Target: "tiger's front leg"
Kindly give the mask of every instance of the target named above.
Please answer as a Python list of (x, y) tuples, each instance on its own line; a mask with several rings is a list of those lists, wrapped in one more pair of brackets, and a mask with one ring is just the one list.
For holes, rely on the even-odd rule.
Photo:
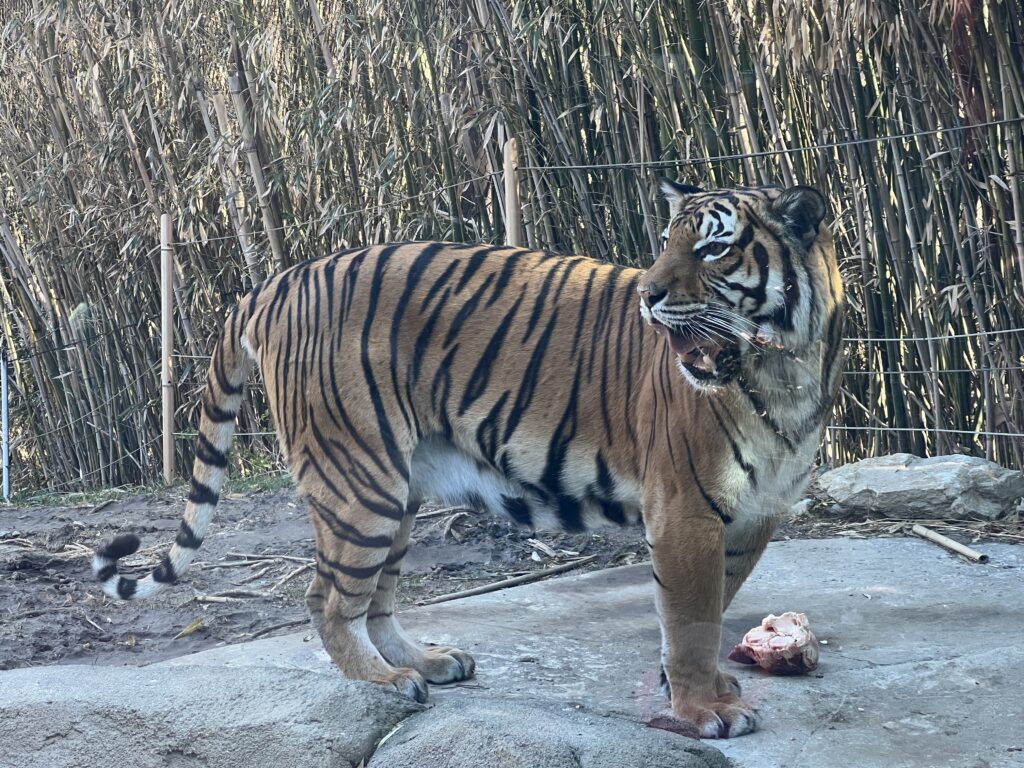
[(648, 542), (651, 549), (657, 608), (662, 631), (662, 661), (671, 699), (671, 715), (657, 718), (653, 724), (703, 738), (728, 738), (752, 732), (756, 726), (756, 712), (741, 699), (736, 678), (718, 670), (724, 583), (724, 523), (712, 511), (694, 508), (694, 502), (667, 502), (661, 510), (643, 509)]

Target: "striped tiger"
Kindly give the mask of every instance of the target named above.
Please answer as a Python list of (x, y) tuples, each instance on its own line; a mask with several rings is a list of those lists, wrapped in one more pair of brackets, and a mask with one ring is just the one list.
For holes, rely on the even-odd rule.
[(722, 612), (754, 566), (772, 534), (774, 517), (802, 494), (836, 390), (839, 368), (842, 289), (823, 197), (810, 187), (703, 190), (664, 181), (672, 215), (661, 255), (647, 272), (580, 257), (565, 257), (512, 247), (435, 243), (382, 244), (315, 259), (285, 270), (249, 293), (230, 314), (210, 364), (188, 501), (176, 541), (153, 572), (138, 581), (118, 574), (116, 562), (140, 546), (135, 535), (121, 535), (96, 551), (93, 568), (107, 595), (128, 600), (152, 595), (181, 577), (206, 535), (223, 483), (234, 425), (252, 360), (262, 372), (276, 430), (316, 533), (316, 570), (305, 599), (329, 655), (347, 677), (384, 684), (424, 702), (429, 683), (450, 684), (474, 676), (474, 659), (454, 647), (423, 647), (404, 633), (395, 615), (395, 589), (417, 509), (425, 499), (492, 510), (527, 526), (582, 530), (603, 524), (642, 523), (652, 559), (671, 723), (703, 737), (732, 737), (755, 729), (755, 711), (741, 699), (736, 678), (717, 669)]

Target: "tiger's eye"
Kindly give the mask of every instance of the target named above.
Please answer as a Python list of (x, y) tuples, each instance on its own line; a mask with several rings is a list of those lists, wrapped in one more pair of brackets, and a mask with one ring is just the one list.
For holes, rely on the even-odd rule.
[(712, 242), (702, 246), (695, 251), (695, 255), (702, 261), (712, 261), (720, 258), (728, 253), (732, 246), (730, 243), (716, 242)]

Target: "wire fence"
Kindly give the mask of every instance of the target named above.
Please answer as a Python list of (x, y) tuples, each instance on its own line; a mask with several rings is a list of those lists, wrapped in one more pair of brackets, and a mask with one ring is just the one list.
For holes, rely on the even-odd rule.
[[(101, 346), (112, 337), (144, 327), (157, 328), (159, 318), (151, 316), (129, 324), (123, 324), (97, 332), (89, 330), (87, 337), (57, 345), (36, 344), (32, 349), (15, 349), (10, 353), (13, 361), (23, 364), (35, 359), (67, 353), (82, 353)], [(828, 432), (908, 433), (964, 436), (976, 440), (982, 438), (1016, 439), (1024, 436), (1020, 432), (977, 429), (953, 429), (935, 425), (908, 427), (889, 425), (856, 425), (830, 424)], [(155, 376), (160, 364), (154, 364), (91, 410), (74, 419), (45, 430), (23, 434), (14, 443), (15, 449), (27, 442), (37, 443), (87, 423), (94, 417), (101, 414), (119, 397), (135, 390), (144, 379)], [(943, 369), (908, 368), (846, 370), (843, 377), (878, 377), (964, 375), (980, 376), (1024, 370), (1024, 364), (1017, 365), (964, 367)], [(1024, 334), (1024, 327), (1010, 328), (919, 336), (848, 336), (843, 341), (850, 344), (929, 343)], [(51, 490), (65, 490), (87, 486), (91, 481), (128, 461), (142, 469), (133, 452), (67, 480), (49, 485)], [(439, 195), (481, 180), (489, 180), (498, 174), (472, 176), (464, 182), (444, 186), (403, 199), (422, 198), (429, 194)], [(178, 388), (194, 395), (204, 386), (205, 370), (201, 369), (186, 376), (189, 381), (179, 379)], [(238, 240), (236, 233), (231, 235), (188, 239), (173, 242), (175, 248), (204, 246), (212, 242)], [(236, 431), (235, 436), (240, 439), (275, 437), (276, 433), (265, 429)], [(318, 218), (284, 224), (277, 229), (293, 231), (322, 224)], [(208, 361), (210, 354), (175, 352), (172, 358), (184, 361)], [(384, 208), (400, 205), (400, 200), (390, 205), (375, 205), (363, 210), (348, 212), (347, 217), (367, 216)], [(199, 434), (194, 431), (175, 431), (175, 441), (188, 442)], [(151, 437), (139, 449), (144, 452), (157, 451), (160, 437)], [(620, 164), (615, 166), (572, 166), (573, 170), (603, 170), (628, 166)], [(878, 137), (878, 141), (908, 138), (922, 134), (916, 133), (889, 137)], [(831, 143), (799, 149), (807, 151), (838, 146)], [(623, 214), (642, 215), (639, 211), (622, 209)], [(781, 154), (787, 150), (774, 150), (757, 155)], [(267, 238), (267, 231), (257, 231), (252, 235)], [(528, 167), (521, 170), (545, 170), (540, 168)], [(155, 406), (155, 395), (148, 404)], [(158, 247), (146, 252), (150, 256)], [(708, 158), (709, 162), (723, 158)], [(1003, 124), (1010, 121), (986, 124)]]
[(554, 172), (572, 170), (586, 171), (609, 170), (641, 170), (662, 169), (702, 165), (720, 164), (744, 160), (764, 159), (800, 153), (814, 153), (826, 150), (845, 148), (953, 133), (1024, 123), (1024, 115), (1003, 119), (978, 122), (960, 126), (919, 130), (903, 133), (820, 143), (805, 146), (773, 149), (754, 152), (736, 153), (708, 157), (624, 163), (605, 163), (570, 165), (520, 166), (521, 171)]
[[(208, 352), (225, 310), (267, 272), (353, 245), (396, 240), (507, 241), (501, 173), (505, 141), (516, 137), (524, 239), (529, 247), (646, 267), (657, 254), (664, 213), (655, 174), (678, 171), (703, 188), (780, 183), (814, 185), (827, 196), (849, 300), (848, 363), (824, 458), (832, 463), (894, 450), (922, 453), (962, 451), (1024, 466), (1024, 242), (1018, 222), (1024, 221), (1024, 82), (1018, 74), (1024, 27), (1013, 4), (980, 0), (972, 18), (900, 5), (879, 14), (850, 14), (843, 5), (797, 1), (789, 14), (773, 14), (768, 4), (654, 3), (641, 18), (620, 3), (545, 2), (442, 4), (425, 17), (417, 6), (319, 0), (328, 32), (313, 29), (304, 3), (181, 1), (170, 14), (141, 13), (128, 34), (111, 0), (98, 0), (101, 14), (63, 14), (56, 0), (44, 0), (0, 28), (7, 64), (25, 76), (0, 80), (0, 157), (11, 158), (0, 193), (0, 290), (12, 320), (0, 325), (0, 344), (12, 361), (17, 484), (56, 487), (157, 479), (158, 360), (159, 267), (156, 218), (168, 212), (176, 222), (177, 468), (186, 473)], [(256, 387), (238, 417), (239, 454), (256, 454), (251, 467), (277, 461), (265, 400)], [(79, 304), (93, 308), (94, 324), (75, 326), (70, 317)], [(241, 100), (221, 94), (226, 73), (242, 84)], [(794, 41), (789, 18), (813, 19)], [(232, 40), (228, 53), (195, 39)], [(966, 39), (974, 56), (967, 71), (961, 53)], [(159, 41), (182, 41), (185, 58)]]

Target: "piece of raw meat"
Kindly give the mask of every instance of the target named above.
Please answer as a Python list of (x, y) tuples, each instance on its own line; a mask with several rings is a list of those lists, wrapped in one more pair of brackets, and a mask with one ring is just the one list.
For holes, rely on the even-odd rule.
[(755, 664), (773, 674), (784, 675), (804, 674), (817, 668), (819, 657), (819, 643), (809, 628), (806, 614), (785, 611), (781, 616), (769, 615), (763, 619), (761, 625), (750, 630), (729, 654), (729, 659), (743, 664)]

